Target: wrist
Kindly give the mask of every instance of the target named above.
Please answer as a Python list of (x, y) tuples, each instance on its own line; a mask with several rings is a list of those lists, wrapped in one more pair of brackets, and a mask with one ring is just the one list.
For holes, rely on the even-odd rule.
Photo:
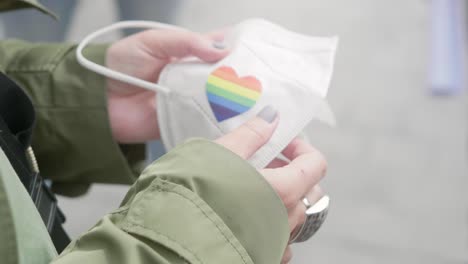
[(112, 131), (112, 135), (115, 140), (120, 143), (140, 143), (152, 140), (160, 140), (160, 134), (155, 102), (155, 93), (150, 91), (143, 91), (130, 95), (123, 96), (119, 94), (115, 94), (110, 86), (108, 87), (107, 94), (108, 99), (107, 106), (110, 126)]

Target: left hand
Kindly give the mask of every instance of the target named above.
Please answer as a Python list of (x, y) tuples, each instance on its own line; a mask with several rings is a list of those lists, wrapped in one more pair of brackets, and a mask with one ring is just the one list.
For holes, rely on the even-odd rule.
[[(213, 43), (222, 40), (223, 33), (214, 33), (207, 36), (188, 31), (170, 30), (148, 30), (125, 38), (115, 43), (107, 50), (106, 59), (106, 65), (111, 69), (151, 82), (157, 82), (160, 74), (165, 65), (177, 59), (189, 56), (195, 56), (206, 62), (215, 62), (225, 57), (229, 51), (213, 47)], [(159, 128), (156, 110), (155, 92), (108, 78), (107, 85), (108, 110), (111, 127), (114, 139), (120, 143), (137, 143), (160, 138)]]
[[(296, 138), (286, 146), (282, 153), (287, 160), (274, 159), (266, 168), (259, 171), (277, 194), (282, 201), (288, 214), (288, 220), (290, 235), (306, 221), (306, 207), (302, 200), (305, 196), (313, 204), (319, 200), (324, 195), (322, 190), (319, 185), (320, 180), (325, 176), (327, 168), (327, 163), (325, 158), (317, 149), (300, 139)], [(216, 140), (217, 143), (235, 153), (245, 160), (249, 159), (254, 153), (270, 140), (278, 124), (279, 118), (266, 122), (257, 116), (229, 133)], [(288, 245), (285, 250), (282, 257), (281, 264), (289, 263), (292, 257), (291, 247)]]

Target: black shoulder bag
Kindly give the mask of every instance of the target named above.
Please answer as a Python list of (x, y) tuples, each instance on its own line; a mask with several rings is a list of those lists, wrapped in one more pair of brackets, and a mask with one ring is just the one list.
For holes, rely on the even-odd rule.
[(33, 106), (30, 100), (23, 90), (14, 82), (1, 72), (0, 75), (0, 146), (5, 153), (24, 186), (28, 191), (47, 228), (56, 249), (60, 253), (71, 241), (61, 225), (65, 222), (65, 217), (57, 205), (57, 199), (50, 189), (42, 179), (36, 166), (34, 156), (30, 147), (32, 134), (35, 121), (35, 114)]

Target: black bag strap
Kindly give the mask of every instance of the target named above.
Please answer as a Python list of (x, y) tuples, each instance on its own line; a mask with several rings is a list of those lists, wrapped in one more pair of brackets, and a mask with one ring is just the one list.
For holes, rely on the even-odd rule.
[(26, 154), (31, 142), (32, 133), (35, 121), (35, 113), (31, 102), (28, 97), (20, 87), (6, 76), (0, 72), (0, 146), (5, 153), (22, 183), (29, 193), (48, 230), (54, 244), (59, 253), (71, 242), (62, 225), (65, 221), (65, 217), (57, 205), (57, 199), (50, 189), (40, 176), (39, 172), (33, 170)]

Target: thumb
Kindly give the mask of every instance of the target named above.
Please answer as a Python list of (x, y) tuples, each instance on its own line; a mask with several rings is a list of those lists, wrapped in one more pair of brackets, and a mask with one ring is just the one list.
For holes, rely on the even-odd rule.
[(215, 141), (217, 143), (232, 151), (244, 159), (248, 159), (259, 149), (268, 142), (278, 125), (279, 119), (277, 111), (271, 106), (267, 106), (261, 110), (256, 117), (248, 121), (236, 129), (220, 138)]
[(165, 59), (174, 57), (177, 58), (181, 58), (189, 56), (195, 56), (206, 62), (215, 62), (225, 57), (230, 52), (212, 38), (198, 33), (182, 30), (148, 30), (142, 34), (144, 44), (151, 52), (153, 54), (160, 58), (164, 58)]
[(221, 41), (214, 40), (214, 41), (204, 36), (199, 35), (197, 39), (192, 42), (190, 47), (191, 53), (190, 55), (193, 55), (206, 62), (215, 62), (220, 60), (227, 56), (229, 52)]

